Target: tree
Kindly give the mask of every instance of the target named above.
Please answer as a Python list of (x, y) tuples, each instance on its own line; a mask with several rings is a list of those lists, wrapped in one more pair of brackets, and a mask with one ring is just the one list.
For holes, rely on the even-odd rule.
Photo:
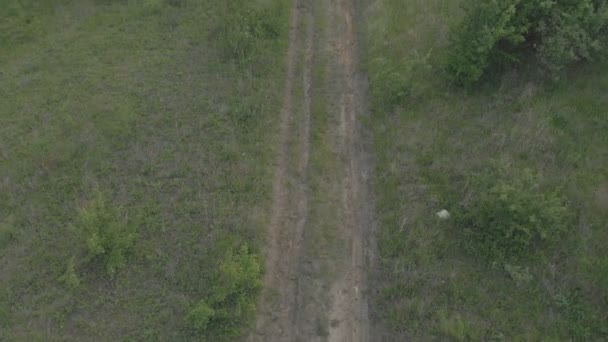
[(456, 83), (467, 86), (477, 83), (488, 70), (502, 66), (528, 61), (538, 62), (551, 76), (556, 76), (563, 68), (578, 62), (593, 60), (604, 55), (608, 45), (608, 7), (605, 0), (470, 0), (465, 4), (466, 14), (465, 20), (453, 31), (452, 47), (448, 62), (448, 70)]

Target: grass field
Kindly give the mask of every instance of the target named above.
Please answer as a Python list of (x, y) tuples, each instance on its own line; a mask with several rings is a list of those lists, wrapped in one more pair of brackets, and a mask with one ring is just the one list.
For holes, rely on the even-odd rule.
[[(10, 1), (0, 3), (0, 229), (0, 340), (22, 341), (83, 340), (230, 340), (241, 333), (241, 327), (251, 321), (260, 275), (260, 230), (266, 222), (272, 164), (278, 107), (284, 76), (284, 56), (289, 11), (287, 2), (270, 0), (250, 1), (137, 0), (129, 1), (94, 0)], [(209, 320), (207, 306), (216, 311)]]
[[(0, 0), (0, 341), (231, 341), (239, 338), (253, 322), (262, 279), (262, 242), (268, 222), (275, 157), (281, 145), (277, 120), (281, 112), (291, 1), (271, 0)], [(557, 82), (549, 82), (520, 67), (466, 91), (450, 85), (445, 69), (451, 25), (462, 21), (461, 0), (354, 0), (361, 5), (364, 68), (369, 77), (371, 117), (360, 118), (373, 132), (375, 163), (374, 186), (378, 222), (378, 263), (371, 271), (374, 338), (386, 340), (527, 341), (608, 341), (608, 65), (599, 63), (574, 67)], [(351, 3), (314, 0), (312, 61), (298, 36), (296, 76), (311, 71), (311, 90), (294, 80), (292, 132), (310, 132), (310, 136), (289, 135), (287, 141), (297, 140), (311, 155), (300, 176), (298, 143), (291, 143), (287, 168), (306, 195), (305, 228), (296, 261), (300, 303), (296, 316), (313, 319), (291, 324), (313, 330), (311, 336), (327, 338), (340, 321), (330, 321), (332, 284), (352, 255), (340, 254), (355, 233), (340, 231), (345, 169), (354, 156), (340, 149), (338, 94), (350, 95), (344, 84), (354, 75), (341, 76), (339, 55), (345, 51), (340, 20)], [(529, 257), (504, 256), (493, 261), (477, 252), (461, 222), (492, 184), (515, 185), (530, 173), (537, 177), (526, 193), (563, 195), (566, 200), (565, 233), (549, 230), (555, 244), (534, 244)], [(434, 213), (446, 208), (453, 217), (441, 222)], [(302, 113), (310, 100), (310, 127)], [(307, 32), (307, 21), (301, 21), (300, 34)], [(350, 67), (351, 54), (341, 56)]]
[[(371, 123), (375, 133), (376, 187), (380, 224), (378, 245), (381, 262), (373, 273), (377, 287), (372, 313), (387, 329), (387, 339), (427, 340), (431, 339), (517, 341), (559, 340), (598, 341), (608, 339), (608, 254), (605, 247), (608, 243), (608, 95), (608, 65), (577, 67), (555, 84), (535, 79), (523, 71), (513, 71), (493, 83), (489, 82), (472, 91), (463, 91), (450, 86), (444, 71), (450, 26), (461, 19), (460, 1), (419, 0), (381, 0), (365, 2), (366, 67), (370, 77), (373, 113)], [(470, 180), (483, 173), (498, 179), (497, 167), (505, 167), (513, 175), (526, 168), (540, 175), (542, 189), (559, 190), (566, 195), (572, 218), (567, 235), (555, 246), (543, 251), (537, 258), (513, 264), (486, 263), (479, 257), (465, 251), (463, 237), (453, 219), (442, 223), (434, 214), (446, 208), (455, 218), (474, 194), (470, 189)]]

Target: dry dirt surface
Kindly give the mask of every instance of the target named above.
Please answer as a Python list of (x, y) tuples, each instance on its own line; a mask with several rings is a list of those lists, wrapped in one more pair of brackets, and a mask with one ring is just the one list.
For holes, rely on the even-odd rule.
[[(267, 235), (265, 285), (261, 298), (258, 320), (255, 329), (248, 337), (248, 341), (367, 341), (374, 340), (370, 332), (367, 298), (368, 294), (367, 269), (372, 262), (373, 254), (374, 219), (371, 186), (372, 163), (369, 153), (369, 138), (361, 124), (361, 119), (367, 112), (365, 77), (358, 70), (357, 14), (354, 0), (294, 0), (289, 41), (288, 64), (283, 106), (280, 116), (280, 128), (273, 186), (273, 203)], [(310, 244), (308, 230), (311, 224), (311, 179), (321, 176), (335, 181), (330, 188), (339, 190), (339, 200), (331, 214), (335, 216), (333, 233), (342, 244), (329, 254), (338, 256), (331, 260), (321, 260), (324, 256), (305, 256), (304, 245)], [(316, 96), (315, 87), (326, 89), (332, 136), (327, 142), (335, 153), (337, 167), (334, 175), (316, 175), (311, 172), (310, 161), (315, 145), (311, 143), (311, 109)], [(320, 55), (327, 64), (328, 76), (325, 84), (314, 84), (313, 71)], [(316, 263), (335, 263), (330, 275), (319, 273), (312, 275), (303, 271)], [(312, 284), (328, 290), (310, 290)], [(318, 26), (320, 22), (324, 23), (322, 31)]]

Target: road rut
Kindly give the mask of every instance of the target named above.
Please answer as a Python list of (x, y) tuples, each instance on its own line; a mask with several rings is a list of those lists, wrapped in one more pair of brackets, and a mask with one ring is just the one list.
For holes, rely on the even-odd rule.
[[(360, 121), (367, 113), (367, 83), (363, 74), (358, 71), (358, 46), (356, 24), (356, 7), (353, 0), (294, 0), (289, 39), (287, 76), (280, 119), (277, 158), (273, 183), (273, 202), (267, 235), (264, 285), (256, 327), (248, 337), (248, 341), (368, 341), (374, 339), (370, 336), (367, 297), (368, 292), (367, 269), (373, 256), (374, 219), (372, 194), (370, 185), (372, 168), (369, 139)], [(315, 210), (311, 210), (311, 185), (318, 176), (331, 180), (332, 186), (314, 191), (338, 191), (338, 203), (328, 203), (329, 215), (333, 216), (332, 235), (342, 243), (333, 244), (334, 253), (311, 255), (304, 247), (315, 243)], [(311, 127), (315, 127), (311, 108), (320, 97), (327, 103), (328, 129), (332, 136), (320, 143), (330, 147), (336, 166), (330, 175), (321, 175), (311, 171), (311, 158), (317, 146), (311, 143)], [(311, 264), (331, 264), (332, 274), (307, 272)], [(321, 59), (329, 77), (325, 80), (315, 80), (313, 73)]]

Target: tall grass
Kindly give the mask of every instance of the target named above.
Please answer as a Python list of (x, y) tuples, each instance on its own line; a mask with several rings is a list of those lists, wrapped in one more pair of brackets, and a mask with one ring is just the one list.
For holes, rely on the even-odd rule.
[[(271, 25), (275, 33), (253, 36), (247, 44), (254, 46), (246, 61), (226, 58), (221, 46), (227, 37), (217, 31), (224, 25), (225, 2), (184, 0), (88, 1), (6, 1), (0, 3), (0, 119), (0, 255), (3, 264), (0, 282), (0, 340), (187, 340), (199, 338), (218, 340), (232, 338), (251, 322), (252, 315), (233, 320), (230, 334), (218, 328), (200, 332), (190, 326), (187, 317), (195, 305), (209, 296), (226, 261), (225, 250), (213, 247), (226, 239), (247, 247), (250, 255), (259, 259), (259, 238), (269, 197), (272, 152), (269, 148), (281, 99), (275, 97), (283, 83), (288, 4), (282, 1), (248, 1), (255, 14), (251, 25)], [(218, 301), (214, 310), (234, 310)], [(245, 293), (248, 300), (255, 303), (256, 291)]]
[[(452, 88), (445, 73), (450, 29), (462, 19), (459, 1), (367, 1), (365, 33), (366, 68), (370, 75), (375, 149), (377, 165), (375, 184), (380, 222), (378, 245), (381, 263), (373, 275), (380, 287), (373, 303), (372, 313), (389, 331), (387, 339), (425, 340), (438, 337), (460, 340), (543, 340), (602, 340), (608, 337), (604, 322), (608, 317), (607, 305), (601, 293), (607, 287), (603, 253), (599, 247), (608, 241), (605, 228), (608, 218), (595, 192), (608, 184), (606, 149), (608, 141), (602, 131), (608, 129), (605, 113), (600, 110), (608, 101), (602, 90), (608, 83), (607, 65), (579, 67), (558, 84), (547, 84), (524, 71), (513, 69), (504, 76), (483, 84), (476, 91), (464, 91)], [(465, 248), (468, 240), (455, 220), (439, 221), (434, 213), (446, 208), (457, 219), (462, 209), (481, 200), (478, 196), (504, 181), (491, 165), (506, 165), (512, 170), (530, 169), (542, 177), (544, 191), (563, 190), (573, 221), (565, 221), (567, 234), (554, 246), (545, 250), (542, 257), (507, 263), (491, 262)], [(489, 185), (480, 189), (471, 179), (490, 172)]]

